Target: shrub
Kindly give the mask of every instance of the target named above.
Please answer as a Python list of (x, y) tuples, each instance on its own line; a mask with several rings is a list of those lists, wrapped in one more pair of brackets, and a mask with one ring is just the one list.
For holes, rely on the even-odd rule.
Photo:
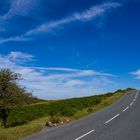
[(61, 120), (59, 119), (61, 118), (57, 117), (53, 116), (55, 117), (50, 117), (49, 121), (54, 124), (54, 123), (59, 124)]
[(46, 102), (39, 104), (30, 105), (18, 108), (12, 109), (11, 108), (10, 113), (8, 118), (8, 122), (9, 126), (15, 126), (23, 124), (28, 122), (45, 116), (49, 116), (53, 119), (55, 120), (54, 117), (61, 117), (59, 116), (69, 117), (74, 116), (74, 114), (85, 109), (87, 109), (87, 112), (92, 112), (93, 110), (92, 108), (96, 105), (100, 104), (104, 99), (109, 97), (113, 95), (112, 93), (108, 93), (104, 95), (99, 95), (87, 97), (79, 98), (68, 99), (51, 102), (49, 104)]
[(88, 108), (87, 111), (89, 113), (93, 112), (93, 108)]

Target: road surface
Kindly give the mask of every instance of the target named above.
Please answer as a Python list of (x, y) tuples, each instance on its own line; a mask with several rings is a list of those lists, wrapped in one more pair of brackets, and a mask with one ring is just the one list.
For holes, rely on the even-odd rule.
[(88, 116), (77, 121), (71, 122), (73, 123), (63, 125), (56, 128), (46, 129), (38, 133), (23, 139), (21, 140), (140, 140), (140, 98), (139, 91), (134, 91), (125, 95), (113, 105), (106, 108)]

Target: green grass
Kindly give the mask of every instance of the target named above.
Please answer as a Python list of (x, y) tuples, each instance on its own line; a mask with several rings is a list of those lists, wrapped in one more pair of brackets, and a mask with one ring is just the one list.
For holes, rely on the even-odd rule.
[(1, 127), (0, 128), (0, 140), (16, 140), (20, 138), (25, 136), (30, 135), (33, 133), (40, 131), (41, 129), (45, 127), (45, 125), (44, 125), (48, 119), (48, 117), (46, 117), (39, 119), (35, 120), (23, 125), (18, 126), (5, 129)]
[(95, 106), (91, 107), (92, 111), (90, 112), (87, 111), (88, 108), (85, 109), (81, 111), (78, 111), (74, 116), (73, 115), (74, 119), (78, 119), (87, 115), (91, 113), (93, 113), (106, 107), (112, 104), (122, 97), (123, 95), (128, 93), (130, 91), (126, 90), (123, 90), (125, 91), (120, 91), (115, 93), (114, 95), (107, 98), (103, 100), (102, 101), (101, 103)]
[(110, 105), (120, 98), (120, 97), (125, 94), (130, 90), (126, 90), (122, 91), (118, 91), (118, 92), (101, 95), (88, 97), (78, 98), (69, 99), (56, 101), (51, 101), (47, 102), (47, 101), (30, 105), (31, 106), (26, 106), (22, 108), (17, 108), (11, 111), (10, 115), (8, 119), (10, 128), (5, 129), (2, 127), (0, 127), (0, 140), (16, 140), (25, 136), (30, 135), (43, 129), (50, 116), (56, 116), (60, 118), (60, 119), (67, 118), (70, 120), (75, 120), (85, 116), (93, 112), (95, 112), (109, 105)]

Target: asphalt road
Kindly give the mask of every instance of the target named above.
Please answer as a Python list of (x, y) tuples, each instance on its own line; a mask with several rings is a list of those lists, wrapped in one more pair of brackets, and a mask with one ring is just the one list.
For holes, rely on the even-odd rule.
[(140, 140), (140, 97), (139, 91), (134, 91), (132, 92), (127, 94), (122, 97), (121, 99), (111, 106), (107, 107), (106, 108), (88, 116), (77, 121), (71, 122), (73, 123), (63, 125), (56, 128), (46, 129), (38, 133), (23, 139), (21, 140)]

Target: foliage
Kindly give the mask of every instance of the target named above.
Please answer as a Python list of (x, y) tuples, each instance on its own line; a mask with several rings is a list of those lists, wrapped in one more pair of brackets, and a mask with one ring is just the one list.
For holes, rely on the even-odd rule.
[(7, 120), (8, 117), (10, 113), (10, 110), (18, 106), (22, 106), (25, 102), (28, 102), (31, 97), (31, 94), (26, 93), (25, 89), (20, 87), (17, 83), (17, 81), (21, 80), (21, 75), (17, 73), (12, 72), (8, 69), (1, 69), (0, 72), (0, 117), (2, 120), (4, 127), (8, 127)]
[(53, 116), (54, 117), (50, 117), (49, 120), (50, 122), (58, 124), (59, 122), (60, 124), (60, 120), (61, 121), (59, 117)]
[(8, 118), (8, 122), (9, 126), (15, 126), (26, 123), (33, 120), (40, 118), (44, 116), (52, 116), (50, 117), (58, 116), (56, 117), (60, 116), (69, 117), (74, 116), (74, 114), (81, 110), (92, 107), (98, 104), (104, 99), (108, 97), (113, 95), (111, 92), (110, 94), (100, 95), (93, 96), (89, 97), (77, 98), (62, 100), (57, 101), (48, 103), (47, 102), (42, 104), (38, 104), (30, 105), (22, 107), (17, 107), (12, 109)]
[(93, 110), (93, 108), (88, 108), (87, 111), (89, 113), (91, 113)]
[(125, 92), (131, 89), (123, 90), (119, 90), (113, 93), (108, 93), (103, 95), (99, 95), (87, 97), (69, 99), (54, 101), (46, 101), (38, 99), (34, 97), (30, 94), (26, 92), (26, 90), (20, 87), (17, 83), (17, 81), (21, 79), (21, 78), (20, 74), (18, 74), (14, 73), (7, 69), (8, 70), (0, 70), (0, 116), (2, 119), (4, 126), (7, 127), (7, 126), (11, 127), (27, 123), (31, 121), (45, 116), (56, 117), (62, 117), (60, 116), (68, 117), (72, 117), (78, 112), (86, 109), (88, 113), (92, 112), (93, 107), (99, 104), (105, 99), (112, 96), (118, 92)]
[[(85, 108), (85, 109), (77, 111), (76, 111), (75, 115), (71, 117), (55, 116), (48, 116), (47, 113), (44, 117), (40, 115), (41, 117), (37, 116), (40, 118), (38, 119), (34, 119), (34, 120), (29, 122), (29, 123), (25, 123), (24, 125), (20, 125), (15, 127), (11, 127), (7, 129), (0, 127), (0, 139), (3, 140), (17, 140), (22, 138), (23, 137), (30, 135), (39, 131), (45, 127), (46, 122), (49, 122), (51, 117), (59, 117), (61, 120), (60, 124), (63, 120), (64, 123), (70, 121), (68, 120), (73, 120), (78, 119), (87, 115), (91, 112), (88, 113), (87, 110), (90, 108)], [(92, 112), (95, 112), (101, 109), (102, 109), (107, 106), (112, 104), (125, 94), (131, 91), (131, 90), (127, 89), (129, 90), (123, 90), (122, 92), (118, 92), (113, 94), (109, 94), (107, 98), (106, 96), (101, 102), (101, 103), (95, 106), (91, 107), (93, 110)], [(48, 101), (46, 102), (42, 101), (44, 102), (34, 104), (28, 106), (33, 106), (37, 107), (38, 105), (42, 105), (46, 106), (50, 104), (50, 103), (54, 103), (58, 101)], [(17, 111), (21, 110), (19, 108), (16, 112), (18, 112), (18, 114), (15, 114), (15, 115), (22, 114), (22, 113)], [(28, 116), (24, 110), (23, 109), (23, 115), (25, 115), (26, 114), (29, 118), (30, 114)], [(9, 116), (11, 117), (11, 119), (13, 115), (14, 117), (14, 113), (14, 112), (10, 112), (13, 114)], [(18, 118), (20, 121), (20, 115), (19, 116), (15, 118)], [(38, 109), (38, 114), (40, 114), (39, 111)], [(21, 120), (25, 121), (24, 119)], [(27, 121), (28, 122), (28, 118)], [(37, 109), (36, 110), (37, 112)], [(10, 119), (9, 120), (10, 122)]]

